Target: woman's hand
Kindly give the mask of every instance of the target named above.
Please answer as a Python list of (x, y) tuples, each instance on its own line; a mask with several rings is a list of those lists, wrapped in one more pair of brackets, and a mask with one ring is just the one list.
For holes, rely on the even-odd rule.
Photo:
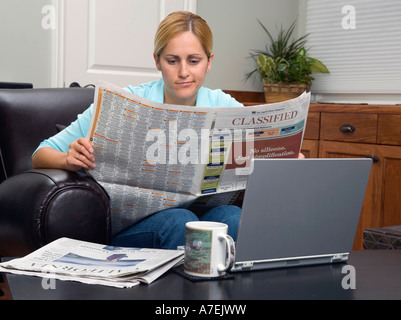
[(95, 168), (95, 159), (93, 153), (93, 149), (88, 139), (84, 138), (79, 138), (73, 142), (69, 145), (69, 149), (67, 155), (66, 162), (67, 166), (67, 170), (73, 171), (77, 171), (83, 168), (87, 169), (91, 169)]
[(33, 155), (32, 162), (33, 168), (49, 168), (62, 169), (70, 171), (79, 171), (81, 168), (90, 169), (96, 166), (94, 162), (95, 160), (92, 147), (87, 138), (80, 138), (69, 145), (69, 149), (67, 153), (48, 147), (41, 148)]

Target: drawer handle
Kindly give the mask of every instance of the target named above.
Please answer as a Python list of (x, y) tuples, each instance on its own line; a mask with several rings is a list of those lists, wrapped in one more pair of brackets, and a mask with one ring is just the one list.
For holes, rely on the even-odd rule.
[(372, 159), (374, 163), (378, 162), (379, 160), (380, 159), (376, 156), (371, 157), (373, 156), (369, 154), (365, 157)]
[(349, 124), (346, 124), (340, 127), (340, 131), (344, 133), (350, 133), (355, 131), (356, 129), (353, 125)]

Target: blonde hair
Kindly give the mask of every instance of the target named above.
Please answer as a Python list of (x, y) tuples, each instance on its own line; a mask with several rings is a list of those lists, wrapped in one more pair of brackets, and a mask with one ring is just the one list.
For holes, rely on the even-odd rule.
[(211, 56), (213, 44), (213, 38), (211, 30), (205, 20), (193, 13), (185, 11), (177, 11), (170, 14), (159, 24), (154, 41), (154, 51), (158, 58), (169, 42), (173, 38), (181, 33), (189, 31), (193, 33), (199, 40), (203, 47), (208, 58)]

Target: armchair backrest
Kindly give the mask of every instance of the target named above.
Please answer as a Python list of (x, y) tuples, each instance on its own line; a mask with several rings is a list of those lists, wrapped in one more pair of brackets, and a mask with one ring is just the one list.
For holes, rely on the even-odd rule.
[(31, 156), (41, 141), (57, 133), (56, 125), (66, 126), (76, 119), (77, 115), (83, 112), (93, 102), (94, 96), (94, 88), (51, 88), (49, 89), (0, 89), (0, 183), (5, 179), (16, 174), (32, 168), (31, 163)]

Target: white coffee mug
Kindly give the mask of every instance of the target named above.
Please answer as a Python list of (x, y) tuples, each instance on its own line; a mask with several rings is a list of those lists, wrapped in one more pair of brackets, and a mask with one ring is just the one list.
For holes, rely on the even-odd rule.
[(227, 271), (231, 269), (234, 263), (235, 257), (235, 247), (233, 239), (227, 234), (228, 228), (227, 224), (215, 222), (203, 221), (186, 222), (184, 272), (190, 275), (202, 277), (216, 277), (224, 275)]

